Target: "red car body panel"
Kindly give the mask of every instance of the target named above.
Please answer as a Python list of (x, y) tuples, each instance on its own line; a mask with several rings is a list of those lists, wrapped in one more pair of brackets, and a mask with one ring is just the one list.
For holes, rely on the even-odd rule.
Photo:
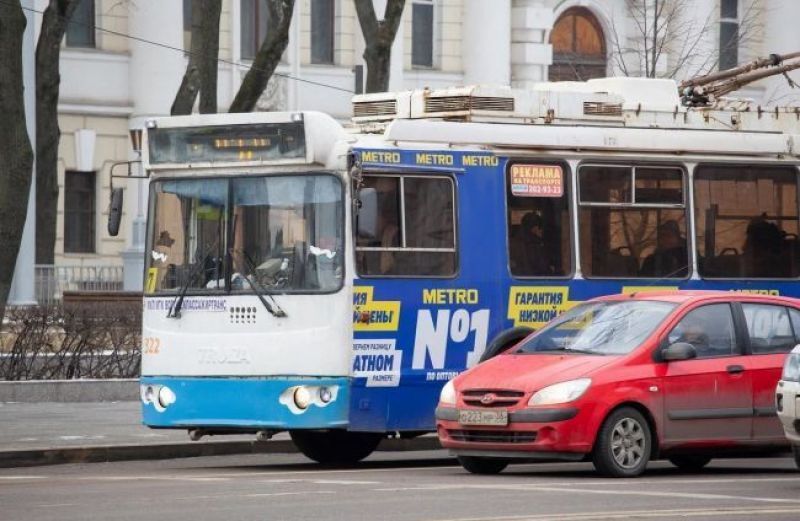
[[(788, 446), (774, 410), (774, 393), (786, 354), (742, 355), (668, 362), (658, 361), (656, 354), (665, 341), (667, 335), (686, 313), (700, 306), (716, 303), (747, 302), (781, 305), (800, 309), (800, 300), (722, 292), (679, 291), (666, 293), (649, 293), (636, 296), (610, 296), (597, 300), (655, 300), (672, 302), (678, 305), (646, 340), (627, 355), (552, 354), (502, 354), (476, 366), (455, 378), (456, 404), (441, 404), (437, 412), (437, 429), (442, 445), (457, 454), (468, 454), (545, 457), (550, 456), (578, 459), (591, 453), (599, 429), (609, 413), (625, 403), (638, 408), (651, 422), (657, 447), (662, 452), (707, 451)], [(457, 410), (482, 409), (480, 404), (464, 402), (465, 392), (508, 390), (524, 393), (517, 402), (506, 407), (510, 416), (537, 412), (571, 417), (554, 421), (512, 421), (504, 427), (463, 426), (458, 422)], [(569, 403), (541, 406), (528, 406), (528, 401), (534, 393), (547, 386), (579, 378), (592, 378), (591, 386), (581, 397)], [(480, 441), (470, 440), (473, 434), (490, 436)]]

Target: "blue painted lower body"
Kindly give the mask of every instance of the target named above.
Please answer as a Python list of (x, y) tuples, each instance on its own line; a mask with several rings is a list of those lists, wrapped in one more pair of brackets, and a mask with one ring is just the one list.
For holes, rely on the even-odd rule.
[[(347, 428), (350, 400), (350, 387), (349, 378), (343, 377), (251, 377), (237, 378), (227, 377), (143, 377), (139, 380), (142, 386), (155, 386), (157, 394), (159, 386), (166, 386), (174, 393), (175, 401), (166, 407), (159, 407), (155, 404), (142, 402), (143, 424), (155, 428), (199, 428), (270, 429), (280, 430), (295, 429)], [(281, 402), (281, 396), (287, 396), (287, 389), (301, 385), (319, 387), (337, 388), (335, 399), (324, 405), (313, 403), (301, 412)]]

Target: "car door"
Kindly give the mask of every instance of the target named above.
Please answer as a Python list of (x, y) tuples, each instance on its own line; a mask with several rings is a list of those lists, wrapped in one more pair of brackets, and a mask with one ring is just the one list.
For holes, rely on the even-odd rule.
[(665, 343), (687, 342), (693, 345), (698, 355), (694, 359), (666, 362), (662, 384), (664, 395), (664, 442), (670, 445), (701, 445), (710, 441), (728, 442), (749, 440), (751, 435), (753, 406), (752, 397), (752, 375), (746, 370), (745, 357), (733, 317), (733, 309), (729, 303), (713, 303), (694, 308), (688, 311), (668, 334)]
[[(796, 343), (795, 336), (790, 318), (790, 310), (782, 305), (746, 302), (740, 304), (748, 335), (748, 348), (749, 356), (747, 362), (748, 371), (752, 373), (754, 418), (753, 423), (753, 436), (756, 441), (783, 440), (784, 436), (782, 426), (778, 418), (775, 403), (775, 391), (787, 353), (791, 351)], [(799, 311), (793, 309), (794, 314)]]

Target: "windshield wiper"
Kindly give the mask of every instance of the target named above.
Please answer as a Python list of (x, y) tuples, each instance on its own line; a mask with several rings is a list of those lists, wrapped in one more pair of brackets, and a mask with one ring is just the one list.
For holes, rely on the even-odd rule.
[(199, 268), (204, 266), (205, 261), (217, 245), (218, 240), (206, 250), (202, 252), (201, 260), (194, 265), (189, 273), (186, 281), (181, 288), (179, 293), (173, 301), (168, 310), (167, 318), (181, 318), (181, 310), (184, 299), (190, 285), (200, 270)]
[(585, 349), (580, 349), (564, 347), (557, 348), (551, 348), (533, 351), (531, 353), (557, 352), (570, 352), (582, 354), (599, 355), (603, 355), (603, 353), (597, 351)]
[[(276, 318), (284, 318), (288, 316), (278, 304), (272, 296), (268, 294), (258, 281), (258, 285), (246, 275), (243, 277), (248, 283), (253, 291), (259, 299), (266, 310)], [(256, 277), (256, 265), (244, 249), (240, 250), (241, 251), (252, 277)], [(234, 216), (232, 228), (232, 237), (236, 238), (236, 232), (238, 221), (238, 216)], [(229, 266), (233, 267), (232, 260), (234, 250), (231, 246), (228, 251)], [(268, 302), (264, 295), (268, 296), (273, 305)]]
[[(251, 288), (269, 313), (278, 318), (284, 318), (288, 316), (285, 312), (279, 305), (271, 294), (269, 294), (259, 281), (252, 281), (249, 275), (242, 277), (248, 282)], [(241, 250), (246, 263), (247, 264), (253, 278), (255, 278), (256, 272), (256, 268), (255, 264), (248, 254), (243, 250)], [(265, 295), (269, 298), (272, 303), (272, 305), (266, 300)]]

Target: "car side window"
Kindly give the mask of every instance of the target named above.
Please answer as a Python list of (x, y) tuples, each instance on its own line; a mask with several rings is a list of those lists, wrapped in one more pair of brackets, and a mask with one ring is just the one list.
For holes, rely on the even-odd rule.
[(678, 342), (685, 342), (691, 344), (697, 352), (697, 358), (708, 358), (737, 355), (734, 327), (730, 304), (711, 304), (693, 310), (686, 314), (668, 335), (668, 342), (672, 344)]
[(777, 305), (742, 303), (742, 310), (744, 314), (750, 340), (750, 345), (752, 354), (783, 353), (791, 351), (796, 343), (788, 311), (785, 307)]
[(795, 336), (795, 342), (800, 345), (800, 310), (793, 308), (788, 308), (791, 321)]

